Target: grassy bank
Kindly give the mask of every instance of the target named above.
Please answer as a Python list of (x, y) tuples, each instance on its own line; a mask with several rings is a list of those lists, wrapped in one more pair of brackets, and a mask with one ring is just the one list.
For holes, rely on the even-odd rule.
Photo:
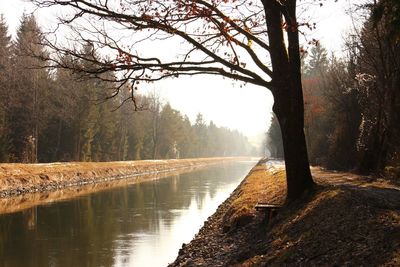
[(87, 162), (56, 163), (40, 164), (0, 164), (0, 197), (6, 197), (30, 193), (56, 190), (76, 186), (105, 182), (138, 176), (160, 173), (213, 164), (229, 161), (238, 160), (242, 158), (200, 158), (198, 159), (182, 159), (160, 160), (127, 161), (119, 162), (101, 162), (97, 163)]
[(242, 183), (208, 220), (191, 243), (183, 246), (177, 259), (171, 266), (339, 266), (346, 265), (369, 266), (400, 266), (400, 188), (383, 180), (348, 173), (328, 172), (315, 167), (311, 170), (318, 185), (315, 190), (305, 195), (298, 201), (282, 207), (277, 216), (267, 223), (262, 212), (257, 212), (254, 208), (257, 202), (280, 204), (284, 203), (286, 191), (284, 168), (270, 168), (261, 162), (253, 169)]

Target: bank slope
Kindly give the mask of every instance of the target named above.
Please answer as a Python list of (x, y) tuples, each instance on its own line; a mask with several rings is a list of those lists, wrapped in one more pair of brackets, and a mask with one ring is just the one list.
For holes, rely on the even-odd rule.
[(52, 191), (65, 188), (103, 182), (108, 182), (114, 180), (159, 173), (178, 170), (230, 161), (240, 160), (244, 158), (227, 157), (221, 158), (174, 159), (166, 160), (151, 160), (129, 161), (107, 162), (99, 162), (95, 163), (91, 162), (50, 163), (42, 164), (0, 164), (0, 197), (6, 197), (35, 192)]
[(283, 207), (275, 218), (266, 224), (263, 214), (255, 211), (254, 207), (257, 202), (265, 202), (277, 204), (283, 203), (285, 192), (285, 179), (283, 169), (267, 167), (264, 163), (259, 163), (249, 174), (243, 182), (207, 221), (191, 243), (183, 246), (175, 262), (169, 266), (335, 266), (349, 265), (370, 266), (400, 266), (400, 189), (394, 185), (368, 177), (363, 177), (347, 173), (331, 173), (316, 168), (312, 170), (318, 186), (314, 192), (310, 192), (297, 202)]

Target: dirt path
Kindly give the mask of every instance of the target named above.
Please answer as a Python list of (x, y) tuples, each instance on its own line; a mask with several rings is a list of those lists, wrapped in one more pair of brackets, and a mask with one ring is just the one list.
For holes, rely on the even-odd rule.
[(255, 167), (242, 183), (208, 220), (191, 243), (183, 246), (175, 262), (169, 266), (339, 266), (346, 265), (369, 266), (400, 266), (400, 188), (383, 180), (378, 180), (349, 173), (327, 172), (318, 168), (312, 168), (313, 177), (319, 185), (315, 192), (311, 192), (298, 202), (282, 208), (278, 215), (267, 224), (264, 219), (264, 215), (255, 211), (253, 206), (258, 202), (283, 202), (285, 193), (285, 182), (282, 166), (262, 164)]

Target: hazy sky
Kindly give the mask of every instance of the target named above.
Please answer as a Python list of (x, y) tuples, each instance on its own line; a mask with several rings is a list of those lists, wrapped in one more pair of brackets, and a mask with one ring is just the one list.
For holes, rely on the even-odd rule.
[[(193, 122), (197, 113), (201, 112), (206, 120), (213, 120), (217, 125), (237, 129), (250, 137), (266, 131), (269, 123), (273, 99), (267, 89), (251, 85), (247, 85), (241, 88), (228, 79), (223, 79), (219, 77), (201, 76), (202, 77), (182, 78), (163, 81), (150, 86), (158, 91), (163, 99), (170, 102), (171, 106), (185, 114), (187, 114)], [(329, 50), (340, 53), (343, 37), (352, 25), (349, 17), (345, 15), (345, 11), (353, 1), (349, 0), (340, 0), (336, 3), (332, 0), (327, 0), (323, 7), (311, 7), (307, 9), (307, 16), (311, 16), (317, 24), (317, 29), (310, 38), (317, 38)], [(19, 24), (20, 18), (23, 12), (31, 12), (33, 8), (29, 1), (17, 0), (0, 0), (0, 13), (4, 14), (8, 24), (10, 33), (15, 37), (15, 31)], [(41, 11), (35, 13), (43, 28), (55, 21), (51, 13)]]

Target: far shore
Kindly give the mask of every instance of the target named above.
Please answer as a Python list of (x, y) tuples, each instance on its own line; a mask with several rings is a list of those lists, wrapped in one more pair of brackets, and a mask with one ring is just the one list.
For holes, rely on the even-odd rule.
[[(120, 180), (129, 178), (142, 177), (141, 179), (137, 179), (137, 182), (152, 179), (154, 179), (154, 175), (208, 165), (241, 160), (249, 160), (249, 157), (215, 157), (211, 158), (179, 159), (157, 160), (122, 161), (114, 162), (71, 162), (65, 163), (61, 162), (51, 163), (27, 164), (14, 163), (0, 164), (0, 198), (5, 198), (22, 195), (30, 193), (57, 191), (62, 189), (100, 183), (104, 183), (116, 180)], [(148, 179), (142, 178), (148, 176)]]

